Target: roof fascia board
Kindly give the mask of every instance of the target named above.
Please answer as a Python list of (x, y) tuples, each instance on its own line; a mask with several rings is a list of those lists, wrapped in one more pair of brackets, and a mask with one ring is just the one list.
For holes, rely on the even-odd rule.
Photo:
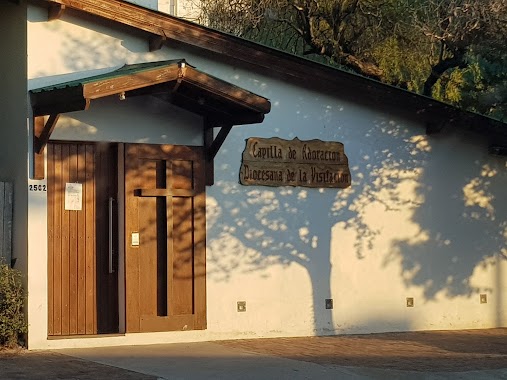
[(60, 113), (64, 113), (83, 110), (87, 109), (90, 101), (83, 97), (83, 89), (81, 85), (77, 86), (59, 89), (56, 96), (53, 91), (30, 92), (30, 98), (34, 117)]
[(244, 107), (249, 108), (254, 111), (266, 114), (270, 112), (271, 107), (271, 103), (261, 96), (255, 95), (248, 91), (236, 86), (215, 78), (191, 67), (187, 66), (186, 70), (183, 75), (184, 82), (195, 85), (200, 88), (236, 103), (240, 104)]
[(181, 74), (181, 68), (176, 64), (165, 67), (144, 71), (134, 74), (121, 76), (113, 78), (85, 83), (83, 87), (83, 96), (88, 99), (96, 99), (107, 96), (114, 95), (119, 93), (151, 86), (176, 80)]
[(244, 112), (240, 114), (227, 112), (223, 109), (218, 109), (215, 107), (208, 105), (201, 105), (198, 100), (189, 97), (180, 93), (176, 93), (172, 98), (171, 103), (179, 107), (213, 120), (219, 120), (221, 124), (229, 124), (234, 126), (261, 123), (264, 119), (264, 114), (257, 112)]

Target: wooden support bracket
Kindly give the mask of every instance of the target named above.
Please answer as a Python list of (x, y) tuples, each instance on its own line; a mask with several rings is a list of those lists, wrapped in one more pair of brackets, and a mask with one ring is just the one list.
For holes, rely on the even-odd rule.
[(232, 124), (227, 126), (222, 126), (218, 134), (214, 140), (212, 142), (210, 146), (207, 150), (207, 160), (210, 161), (214, 160), (215, 157), (223, 143), (228, 135), (232, 128)]
[(58, 19), (60, 19), (66, 8), (66, 6), (62, 4), (59, 4), (53, 3), (49, 6), (48, 11), (48, 20), (50, 21)]
[(433, 135), (439, 133), (443, 130), (444, 126), (444, 122), (438, 121), (440, 122), (434, 121), (430, 121), (426, 122), (426, 134), (429, 135)]
[(204, 137), (205, 159), (205, 182), (206, 186), (212, 186), (214, 183), (214, 159), (208, 160), (208, 152), (213, 142), (214, 135), (213, 128), (204, 128)]
[(39, 144), (39, 140), (37, 136), (41, 135), (44, 128), (44, 116), (39, 116), (34, 118), (33, 125), (33, 139), (32, 162), (32, 166), (33, 170), (32, 174), (32, 178), (37, 180), (44, 179), (45, 175), (44, 170), (44, 153), (37, 153), (38, 149), (37, 148)]
[(156, 51), (161, 49), (164, 43), (167, 39), (165, 35), (151, 35), (149, 39), (149, 51), (151, 52)]
[(39, 116), (34, 118), (33, 127), (33, 179), (44, 179), (45, 175), (44, 170), (44, 150), (59, 118), (60, 114), (52, 114), (45, 124), (44, 121), (44, 116)]
[(507, 145), (500, 145), (496, 144), (494, 145), (490, 145), (488, 148), (488, 153), (492, 155), (504, 157), (507, 157)]
[[(204, 132), (204, 143), (206, 158), (206, 185), (210, 186), (214, 184), (214, 159), (219, 150), (232, 128), (232, 125), (220, 126), (222, 125), (216, 125), (206, 122)], [(216, 127), (222, 127), (215, 139), (214, 134), (213, 129)]]
[(38, 136), (34, 133), (34, 149), (38, 154), (42, 153), (55, 127), (60, 115), (58, 114), (54, 114), (49, 117), (42, 130)]

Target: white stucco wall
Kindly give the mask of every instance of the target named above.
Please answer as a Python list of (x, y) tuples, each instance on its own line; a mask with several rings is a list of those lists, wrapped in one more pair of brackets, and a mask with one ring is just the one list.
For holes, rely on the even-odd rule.
[[(31, 8), (28, 26), (29, 44), (29, 87), (33, 88), (57, 79), (57, 75), (78, 76), (83, 72), (142, 61), (183, 58), (201, 70), (269, 98), (273, 107), (262, 125), (234, 127), (215, 160), (215, 185), (207, 188), (207, 285), (208, 329), (201, 331), (135, 334), (91, 339), (47, 340), (47, 295), (45, 273), (47, 254), (45, 231), (46, 202), (44, 193), (30, 193), (29, 249), (30, 253), (30, 344), (32, 348), (120, 344), (138, 344), (235, 338), (434, 329), (482, 328), (507, 325), (506, 284), (507, 262), (507, 205), (503, 201), (507, 180), (506, 159), (490, 156), (478, 137), (447, 131), (435, 137), (427, 137), (422, 126), (383, 110), (367, 108), (336, 96), (325, 95), (213, 61), (209, 58), (168, 46), (149, 54), (147, 41), (99, 25), (94, 32), (90, 23), (66, 16), (60, 21), (44, 22), (44, 9)], [(238, 184), (238, 172), (246, 138), (253, 136), (327, 140), (344, 142), (352, 174), (352, 186), (347, 190), (327, 189), (244, 187)], [(54, 138), (194, 144), (198, 141), (197, 126), (181, 134), (181, 124), (198, 122), (194, 116), (174, 110), (164, 111), (156, 104), (136, 104), (132, 107), (151, 107), (143, 119), (143, 136), (138, 134), (137, 123), (118, 99), (104, 99), (88, 111), (67, 115), (54, 131)], [(247, 301), (247, 313), (236, 312), (236, 301)], [(38, 60), (41, 42), (45, 41), (45, 60)], [(334, 310), (325, 310), (326, 298), (334, 299)], [(406, 308), (406, 297), (414, 297), (415, 307)], [(479, 294), (488, 294), (488, 304), (479, 303)], [(113, 120), (111, 111), (121, 120)]]

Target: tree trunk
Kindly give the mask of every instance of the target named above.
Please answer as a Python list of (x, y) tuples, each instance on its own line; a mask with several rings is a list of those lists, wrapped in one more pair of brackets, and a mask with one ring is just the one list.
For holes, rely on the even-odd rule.
[(377, 80), (382, 81), (383, 75), (383, 71), (376, 65), (372, 63), (363, 61), (352, 55), (346, 55), (343, 62), (346, 66), (352, 68), (356, 72), (360, 74)]
[(423, 91), (423, 95), (432, 97), (432, 91), (433, 87), (436, 83), (447, 70), (453, 68), (462, 68), (466, 67), (466, 63), (464, 59), (464, 53), (460, 53), (450, 58), (439, 61), (436, 65), (432, 66), (431, 72), (426, 80), (424, 84)]

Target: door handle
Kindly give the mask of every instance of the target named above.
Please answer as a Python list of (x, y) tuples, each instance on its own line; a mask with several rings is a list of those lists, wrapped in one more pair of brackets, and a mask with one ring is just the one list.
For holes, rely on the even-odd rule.
[(114, 247), (113, 240), (114, 233), (113, 228), (113, 216), (114, 198), (110, 197), (109, 200), (109, 255), (108, 259), (109, 272), (110, 274), (114, 273), (113, 262)]

